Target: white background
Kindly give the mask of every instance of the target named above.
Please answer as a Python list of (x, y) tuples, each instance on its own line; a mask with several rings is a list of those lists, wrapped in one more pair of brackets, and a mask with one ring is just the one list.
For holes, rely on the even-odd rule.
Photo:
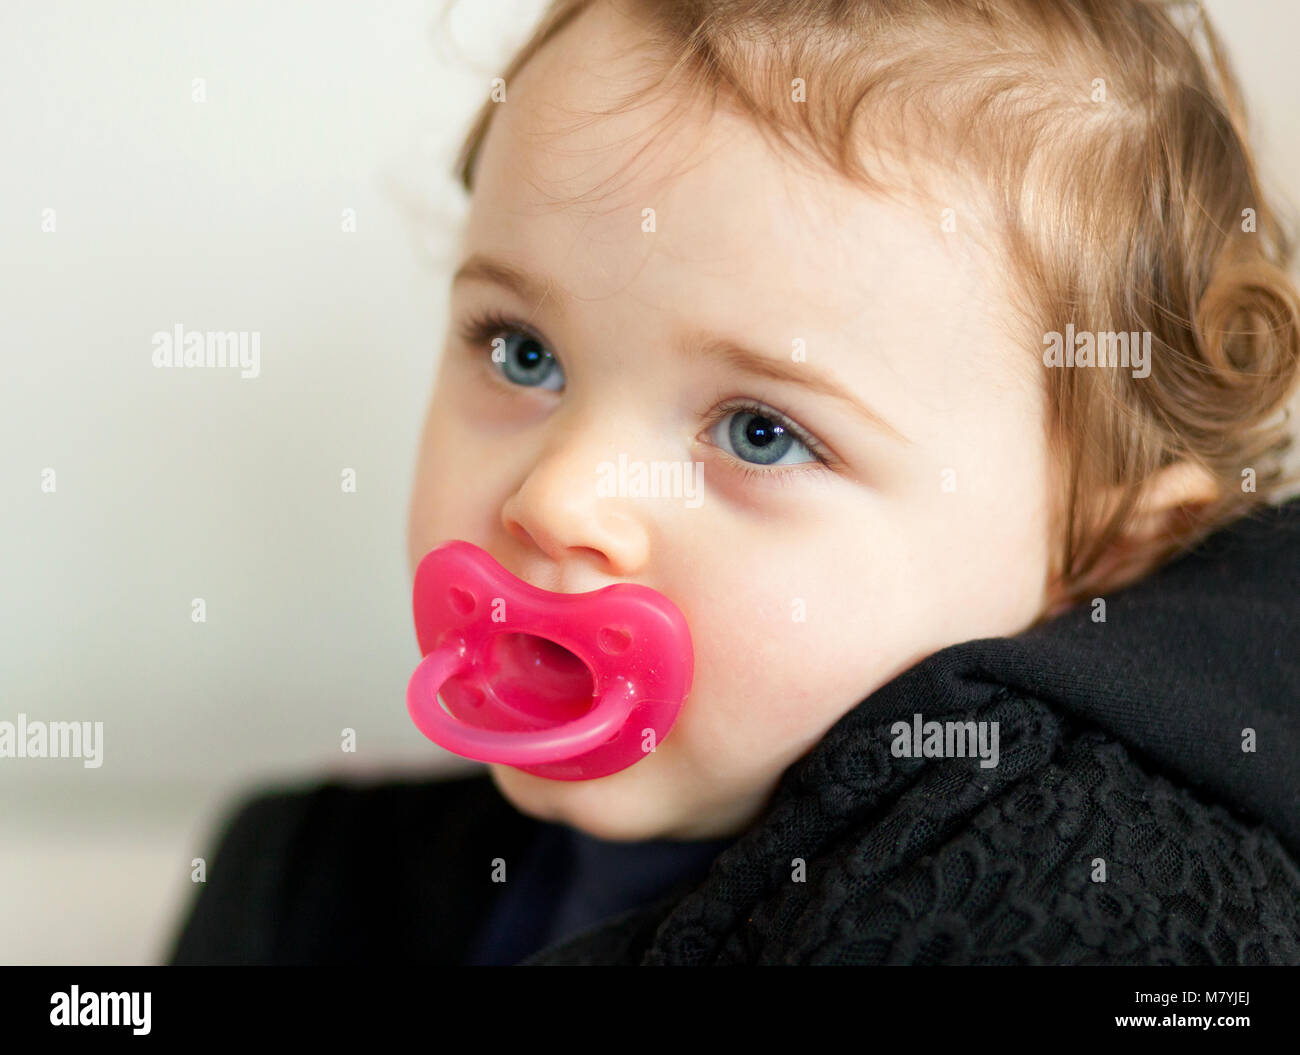
[[(461, 0), (446, 20), (439, 2), (4, 2), (0, 23), (0, 716), (104, 722), (104, 765), (91, 771), (78, 760), (0, 760), (0, 963), (157, 963), (192, 889), (190, 858), (211, 852), (212, 827), (233, 797), (263, 785), (313, 781), (325, 775), (421, 774), (461, 765), (424, 739), (407, 718), (403, 693), (416, 659), (403, 534), (415, 445), (443, 333), (450, 240), (466, 205), (449, 172), (456, 147), (493, 77), (542, 9), (541, 0)], [(1300, 6), (1292, 0), (1209, 3), (1247, 90), (1266, 177), (1300, 204), (1292, 175), (1300, 168)], [(188, 329), (261, 332), (261, 375), (153, 368), (151, 335), (179, 323)], [(356, 729), (358, 752), (340, 751), (342, 728)], [(343, 468), (357, 471), (357, 493), (340, 492)], [(55, 468), (58, 492), (41, 493), (40, 473)], [(207, 623), (191, 622), (193, 597), (206, 599)], [(342, 210), (355, 209), (357, 232), (341, 232)], [(45, 208), (56, 209), (57, 232), (41, 232)], [(193, 79), (204, 78), (207, 102), (192, 102)]]

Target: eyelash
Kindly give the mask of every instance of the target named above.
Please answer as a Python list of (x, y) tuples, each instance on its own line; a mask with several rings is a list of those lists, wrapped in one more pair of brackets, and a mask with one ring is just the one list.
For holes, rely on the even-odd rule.
[(715, 409), (705, 431), (711, 431), (720, 422), (736, 412), (747, 412), (766, 419), (786, 430), (814, 457), (814, 461), (764, 469), (724, 451), (744, 478), (764, 483), (788, 484), (808, 473), (819, 473), (833, 468), (833, 457), (823, 444), (778, 410), (756, 400), (743, 397), (724, 401)]
[[(737, 412), (747, 412), (766, 418), (789, 432), (813, 457), (815, 461), (768, 469), (760, 468), (724, 451), (745, 479), (767, 484), (785, 485), (793, 482), (794, 477), (835, 469), (836, 459), (822, 443), (780, 411), (751, 398), (742, 397), (727, 400), (714, 409), (705, 431), (711, 431), (720, 421)], [(495, 310), (489, 309), (466, 318), (459, 330), (459, 337), (474, 349), (476, 356), (483, 352), (492, 338), (512, 333), (529, 337), (545, 347), (550, 346), (532, 327)]]
[(545, 343), (539, 334), (527, 325), (493, 310), (488, 310), (468, 317), (460, 328), (459, 335), (461, 339), (474, 347), (476, 353), (482, 350), (481, 346), (494, 337), (513, 332), (527, 336), (545, 345)]

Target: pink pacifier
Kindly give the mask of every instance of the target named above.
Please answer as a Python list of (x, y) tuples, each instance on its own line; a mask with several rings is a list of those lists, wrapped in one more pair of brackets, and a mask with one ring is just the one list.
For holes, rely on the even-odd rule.
[(581, 594), (554, 593), (519, 580), (479, 546), (455, 539), (425, 554), (415, 574), (412, 603), (422, 660), (408, 682), (407, 709), (419, 730), (432, 741), (457, 754), (485, 762), (503, 763), (536, 775), (559, 780), (595, 779), (631, 766), (662, 742), (674, 723), (693, 679), (693, 650), (687, 623), (678, 608), (661, 593), (638, 584), (618, 583)]

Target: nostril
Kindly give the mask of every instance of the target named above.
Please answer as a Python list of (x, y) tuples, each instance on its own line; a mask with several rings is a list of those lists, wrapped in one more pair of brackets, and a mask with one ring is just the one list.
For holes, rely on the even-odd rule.
[(447, 593), (451, 605), (456, 612), (463, 616), (467, 616), (473, 612), (476, 604), (474, 596), (467, 591), (458, 587), (452, 586)]
[(632, 640), (631, 633), (624, 629), (613, 627), (603, 627), (598, 631), (597, 640), (600, 648), (607, 654), (616, 655), (626, 651)]

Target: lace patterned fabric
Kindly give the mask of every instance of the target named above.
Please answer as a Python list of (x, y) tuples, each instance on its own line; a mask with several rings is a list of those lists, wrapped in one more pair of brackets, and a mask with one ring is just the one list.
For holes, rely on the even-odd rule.
[[(529, 963), (638, 962), (648, 964), (1260, 964), (1300, 962), (1300, 871), (1270, 829), (1250, 823), (1143, 768), (1122, 745), (1098, 731), (1077, 727), (1044, 705), (1002, 692), (978, 711), (936, 718), (998, 721), (1002, 749), (997, 767), (984, 770), (975, 759), (894, 758), (890, 723), (842, 722), (807, 762), (786, 775), (761, 825), (719, 858), (704, 883), (666, 911), (662, 903), (533, 957)], [(792, 879), (799, 858), (805, 862), (804, 882)]]

